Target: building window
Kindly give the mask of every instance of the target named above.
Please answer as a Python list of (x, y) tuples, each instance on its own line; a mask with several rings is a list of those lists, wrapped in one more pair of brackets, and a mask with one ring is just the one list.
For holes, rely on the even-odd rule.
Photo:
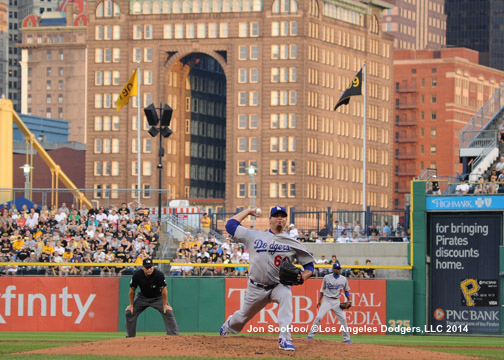
[(437, 102), (437, 98), (436, 94), (432, 94), (434, 95), (431, 95), (431, 102), (432, 104), (436, 104)]
[(434, 112), (431, 112), (431, 120), (437, 120), (437, 114), (434, 110)]
[(246, 184), (237, 184), (237, 197), (240, 198), (245, 198), (246, 196)]
[(430, 148), (430, 154), (436, 154), (436, 145), (434, 144), (435, 145), (431, 145)]
[(246, 152), (247, 150), (247, 138), (243, 137), (239, 137), (238, 140), (238, 152)]
[(431, 81), (431, 85), (432, 87), (436, 87), (437, 85), (437, 78), (432, 78)]
[(436, 128), (431, 128), (431, 137), (435, 137), (437, 136), (437, 132)]

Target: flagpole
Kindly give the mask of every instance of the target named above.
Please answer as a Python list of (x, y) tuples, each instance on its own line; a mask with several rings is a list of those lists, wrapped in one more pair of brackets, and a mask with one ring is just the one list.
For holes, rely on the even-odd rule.
[(367, 89), (367, 83), (366, 64), (363, 64), (363, 68), (362, 78), (363, 76), (362, 92), (364, 100), (363, 119), (363, 175), (362, 182), (363, 180), (362, 208), (365, 215), (366, 209), (366, 130), (367, 124), (366, 126), (367, 106), (367, 95), (366, 97)]
[(141, 109), (140, 86), (140, 61), (137, 64), (137, 179), (138, 203), (138, 207), (140, 207), (141, 199), (141, 140)]

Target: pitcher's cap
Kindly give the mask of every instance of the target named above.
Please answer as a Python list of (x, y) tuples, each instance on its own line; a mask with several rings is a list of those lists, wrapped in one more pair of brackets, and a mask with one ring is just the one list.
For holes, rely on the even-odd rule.
[(282, 212), (287, 216), (287, 213), (286, 208), (285, 208), (281, 206), (275, 206), (271, 209), (270, 213), (270, 217), (272, 217), (277, 214), (277, 213)]

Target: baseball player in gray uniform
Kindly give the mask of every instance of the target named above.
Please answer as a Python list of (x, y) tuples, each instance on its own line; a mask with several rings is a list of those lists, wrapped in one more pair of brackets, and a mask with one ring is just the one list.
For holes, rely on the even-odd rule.
[(324, 276), (317, 306), (319, 309), (310, 331), (308, 335), (308, 339), (313, 339), (318, 330), (319, 324), (328, 311), (332, 310), (338, 319), (344, 330), (342, 331), (343, 341), (347, 343), (352, 343), (350, 339), (350, 335), (347, 329), (346, 315), (340, 307), (340, 300), (341, 290), (344, 290), (346, 298), (348, 299), (350, 294), (349, 293), (350, 288), (347, 280), (344, 276), (340, 275), (341, 266), (338, 260), (333, 265), (333, 274), (329, 274)]
[(279, 342), (279, 349), (290, 351), (296, 350), (292, 340), (290, 330), (293, 316), (291, 287), (279, 283), (279, 269), (282, 262), (287, 261), (292, 262), (295, 257), (305, 270), (299, 276), (306, 280), (314, 273), (314, 258), (299, 240), (291, 238), (284, 230), (287, 223), (287, 212), (285, 208), (277, 205), (271, 209), (269, 221), (270, 228), (267, 232), (248, 229), (240, 225), (241, 221), (250, 215), (255, 216), (255, 208), (247, 209), (235, 215), (226, 223), (226, 231), (233, 236), (233, 241), (242, 242), (247, 248), (250, 255), (249, 279), (242, 308), (236, 312), (225, 321), (220, 330), (220, 336), (226, 336), (230, 333), (239, 333), (248, 321), (269, 303), (274, 302), (279, 304), (278, 319), (280, 329)]

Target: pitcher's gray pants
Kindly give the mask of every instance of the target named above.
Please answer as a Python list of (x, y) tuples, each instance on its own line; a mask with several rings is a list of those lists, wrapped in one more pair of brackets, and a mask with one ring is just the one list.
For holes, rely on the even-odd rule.
[(134, 301), (133, 306), (133, 315), (129, 309), (126, 313), (126, 331), (127, 337), (136, 337), (136, 326), (138, 317), (146, 308), (151, 307), (159, 311), (162, 315), (167, 335), (178, 335), (179, 333), (177, 323), (172, 310), (167, 310), (165, 314), (163, 311), (163, 301), (161, 296), (156, 298), (147, 298), (138, 294)]
[(317, 333), (319, 324), (328, 311), (333, 310), (331, 311), (335, 314), (343, 328), (342, 335), (344, 341), (350, 340), (350, 335), (347, 329), (346, 313), (340, 308), (340, 302), (339, 298), (333, 298), (324, 296), (322, 302), (309, 333), (308, 336), (313, 336)]
[(239, 333), (248, 321), (268, 304), (272, 302), (278, 303), (278, 321), (280, 329), (279, 337), (282, 338), (292, 340), (290, 330), (293, 317), (292, 298), (291, 288), (285, 285), (279, 284), (272, 289), (268, 290), (258, 287), (249, 281), (245, 292), (243, 305), (241, 309), (236, 311), (223, 325), (230, 333)]

